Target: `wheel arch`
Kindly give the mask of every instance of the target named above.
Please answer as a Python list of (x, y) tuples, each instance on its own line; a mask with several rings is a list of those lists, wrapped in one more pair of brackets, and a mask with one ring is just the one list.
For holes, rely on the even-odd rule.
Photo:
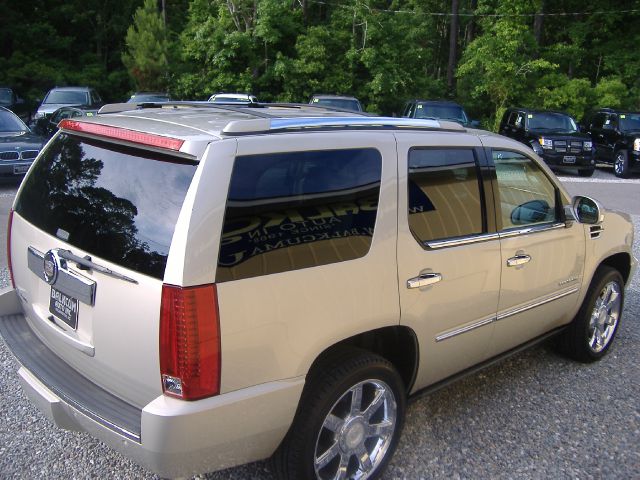
[(623, 278), (626, 285), (630, 279), (631, 267), (631, 259), (630, 254), (624, 252), (620, 252), (612, 255), (602, 260), (598, 266), (606, 265), (619, 271)]
[(309, 370), (310, 373), (345, 349), (351, 347), (371, 352), (381, 356), (393, 364), (403, 381), (407, 394), (410, 392), (415, 380), (418, 368), (419, 348), (417, 336), (411, 328), (404, 326), (389, 326), (364, 332), (342, 340), (328, 347), (319, 354), (312, 363)]

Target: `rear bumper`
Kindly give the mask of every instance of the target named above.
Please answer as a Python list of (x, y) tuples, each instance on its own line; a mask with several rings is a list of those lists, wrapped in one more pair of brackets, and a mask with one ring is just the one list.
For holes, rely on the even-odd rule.
[(272, 454), (284, 437), (293, 419), (304, 384), (304, 377), (268, 383), (193, 402), (186, 402), (161, 395), (141, 409), (128, 404), (84, 378), (55, 356), (35, 335), (21, 314), (6, 315), (17, 302), (13, 289), (0, 294), (0, 334), (21, 365), (18, 372), (22, 386), (30, 399), (53, 423), (64, 429), (85, 431), (162, 477), (187, 476), (221, 469), (265, 458)]

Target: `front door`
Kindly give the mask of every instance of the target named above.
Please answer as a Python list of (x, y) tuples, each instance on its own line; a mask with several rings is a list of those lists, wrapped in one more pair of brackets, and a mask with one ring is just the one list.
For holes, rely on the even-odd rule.
[(483, 180), (481, 167), (485, 159), (480, 142), (476, 136), (457, 135), (452, 139), (446, 135), (422, 135), (397, 133), (399, 166), (398, 213), (398, 242), (397, 246), (401, 323), (416, 331), (420, 347), (419, 370), (413, 390), (432, 384), (487, 358), (498, 302), (500, 275), (500, 245), (493, 220), (486, 213), (492, 200), (490, 183)]
[(492, 348), (492, 354), (498, 354), (534, 338), (570, 320), (567, 316), (577, 302), (582, 281), (585, 246), (584, 228), (576, 222), (566, 224), (561, 218), (561, 201), (560, 192), (541, 167), (532, 159), (520, 153), (497, 149), (492, 152), (497, 178), (497, 187), (495, 191), (498, 229), (500, 233), (502, 254), (501, 264), (502, 274), (500, 299), (495, 333)]

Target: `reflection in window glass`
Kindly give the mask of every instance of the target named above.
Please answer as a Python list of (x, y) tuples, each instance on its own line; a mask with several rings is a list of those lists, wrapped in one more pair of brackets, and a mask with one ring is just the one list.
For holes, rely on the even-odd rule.
[(473, 151), (456, 149), (412, 149), (409, 153), (409, 181), (408, 190), (409, 224), (411, 232), (421, 242), (483, 233), (482, 205), (478, 172)]
[(236, 157), (229, 189), (216, 277), (216, 283), (282, 272), (349, 260), (364, 256), (370, 249), (376, 217), (381, 175), (381, 155), (375, 149), (353, 149), (284, 153)]
[(555, 188), (542, 170), (534, 161), (523, 155), (513, 152), (495, 150), (493, 156), (497, 175), (500, 215), (503, 229), (555, 221), (556, 217), (555, 196)]

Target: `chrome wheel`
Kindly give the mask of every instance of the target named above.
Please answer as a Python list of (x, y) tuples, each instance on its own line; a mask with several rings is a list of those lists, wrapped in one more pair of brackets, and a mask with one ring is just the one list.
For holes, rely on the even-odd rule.
[(397, 404), (392, 390), (385, 382), (375, 379), (369, 379), (358, 383), (345, 392), (331, 408), (323, 423), (316, 441), (314, 457), (314, 466), (317, 478), (324, 480), (353, 479), (362, 480), (367, 479), (382, 462), (394, 436), (397, 425)]
[(618, 176), (622, 175), (622, 174), (624, 170), (624, 159), (621, 154), (618, 154), (615, 159), (614, 166), (614, 171)]
[(621, 311), (621, 294), (620, 285), (614, 281), (610, 281), (604, 286), (596, 300), (590, 317), (588, 334), (590, 347), (593, 352), (598, 353), (605, 349), (614, 335)]

